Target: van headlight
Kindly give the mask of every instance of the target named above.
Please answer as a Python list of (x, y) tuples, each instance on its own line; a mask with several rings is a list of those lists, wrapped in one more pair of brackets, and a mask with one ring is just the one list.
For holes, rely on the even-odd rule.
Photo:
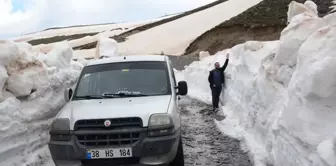
[(70, 129), (70, 123), (69, 119), (63, 118), (59, 119), (55, 119), (52, 124), (50, 132), (49, 131), (50, 136), (50, 140), (53, 141), (69, 141), (71, 140)]
[(175, 131), (174, 122), (173, 124), (172, 116), (168, 114), (154, 114), (150, 116), (148, 124), (148, 136), (151, 137), (164, 136), (173, 134)]

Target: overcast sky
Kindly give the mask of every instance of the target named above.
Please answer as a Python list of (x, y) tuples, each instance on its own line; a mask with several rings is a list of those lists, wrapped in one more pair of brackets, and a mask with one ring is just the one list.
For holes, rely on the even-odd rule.
[(83, 24), (87, 24), (136, 21), (154, 18), (168, 14), (180, 12), (192, 9), (209, 3), (216, 0), (0, 0), (0, 39), (4, 39), (19, 36), (22, 34), (33, 32), (56, 26), (65, 26)]

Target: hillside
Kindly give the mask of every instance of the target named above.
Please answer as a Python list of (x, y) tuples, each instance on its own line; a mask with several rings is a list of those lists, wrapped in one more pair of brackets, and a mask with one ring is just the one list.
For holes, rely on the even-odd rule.
[[(220, 3), (205, 10), (199, 11), (194, 13), (151, 28), (131, 35), (126, 38), (122, 38), (123, 42), (118, 42), (118, 51), (121, 55), (142, 54), (157, 54), (174, 55), (179, 56), (183, 54), (190, 43), (196, 38), (202, 34), (223, 22), (231, 18), (236, 16), (262, 1), (263, 0), (249, 0), (247, 3), (246, 0), (231, 0)], [(79, 50), (75, 52), (75, 55), (88, 57), (93, 54), (96, 42), (93, 42), (74, 48)]]
[[(189, 45), (184, 54), (184, 55), (197, 54), (201, 51), (206, 50), (213, 54), (221, 50), (235, 46), (235, 45), (243, 43), (249, 40), (255, 40), (264, 41), (275, 40), (279, 39), (281, 31), (285, 28), (287, 21), (287, 16), (288, 4), (293, 0), (263, 0), (262, 2), (237, 16), (227, 21), (222, 23), (198, 37)], [(318, 5), (318, 9), (320, 16), (324, 16), (331, 11), (332, 0), (312, 0)], [(298, 2), (305, 2), (305, 0), (295, 0)]]
[[(137, 27), (128, 29), (129, 28), (124, 28), (124, 31), (111, 37), (112, 38), (118, 39), (127, 37), (134, 34), (163, 24), (189, 15), (210, 8), (219, 4), (228, 0), (218, 0), (216, 1), (208, 4), (188, 11), (176, 14), (167, 15), (167, 16), (160, 17), (154, 21), (144, 23)], [(64, 40), (73, 40), (82, 38), (88, 36), (92, 36), (96, 35), (102, 31), (96, 31), (98, 32), (82, 33), (76, 34), (62, 35), (52, 36), (34, 39), (32, 40), (28, 40), (28, 44), (29, 43), (33, 45), (46, 44), (63, 41)], [(118, 23), (104, 23), (106, 24), (84, 25), (78, 25), (66, 27), (55, 27), (46, 29), (41, 32), (37, 32), (36, 34), (41, 33), (45, 33), (46, 31), (57, 30), (65, 30), (71, 28), (91, 27), (98, 26), (118, 25)], [(96, 42), (91, 42), (93, 43), (88, 43), (89, 46), (85, 45), (81, 46), (77, 46), (73, 49), (89, 49), (91, 45), (95, 47)], [(120, 28), (116, 28), (114, 29), (109, 30), (111, 31), (116, 30), (120, 30)], [(35, 35), (33, 34), (28, 34), (31, 35)]]
[[(241, 5), (244, 1), (237, 0), (233, 1), (219, 0), (209, 4), (192, 10), (155, 19), (130, 23), (117, 23), (93, 25), (83, 25), (67, 27), (60, 27), (50, 28), (43, 31), (19, 37), (16, 41), (26, 41), (33, 45), (35, 50), (41, 51), (45, 53), (49, 52), (55, 43), (67, 40), (77, 55), (91, 57), (97, 44), (100, 33), (116, 40), (119, 44), (119, 50), (122, 54), (147, 53), (151, 54), (188, 55), (197, 56), (200, 51), (206, 50), (213, 54), (219, 51), (250, 40), (258, 40), (262, 41), (275, 40), (279, 39), (280, 33), (286, 25), (288, 4), (293, 0), (251, 0), (248, 5)], [(332, 5), (332, 0), (313, 0), (317, 3), (320, 16), (323, 16), (329, 12)], [(306, 0), (296, 0), (303, 3)]]
[[(156, 27), (169, 22), (173, 21), (192, 14), (208, 9), (224, 2), (228, 0), (218, 0), (203, 6), (184, 12), (172, 17), (160, 20), (156, 22), (151, 23), (141, 26), (138, 27), (122, 33), (111, 37), (119, 42), (121, 42), (125, 41), (126, 38), (137, 33)], [(88, 49), (92, 49), (96, 47), (97, 43), (97, 41), (93, 42), (92, 42), (79, 46), (72, 48), (75, 50)]]
[(158, 54), (162, 53), (169, 55), (175, 55), (179, 56), (183, 54), (190, 43), (196, 38), (219, 24), (228, 20), (240, 14), (263, 0), (229, 0), (203, 11), (198, 12), (150, 29), (133, 35), (129, 36), (126, 41), (118, 44), (118, 48), (120, 53), (124, 55), (135, 54)]
[(165, 19), (175, 16), (175, 15), (171, 15), (149, 20), (141, 21), (129, 23), (114, 23), (106, 24), (84, 25), (80, 25), (65, 27), (59, 27), (49, 28), (45, 30), (39, 32), (33, 33), (19, 37), (14, 41), (26, 41), (34, 46), (42, 44), (47, 44), (54, 43), (62, 41), (67, 40), (71, 41), (72, 40), (80, 39), (85, 37), (94, 36), (100, 33), (107, 33), (111, 35), (118, 35), (122, 33), (144, 25), (159, 21)]

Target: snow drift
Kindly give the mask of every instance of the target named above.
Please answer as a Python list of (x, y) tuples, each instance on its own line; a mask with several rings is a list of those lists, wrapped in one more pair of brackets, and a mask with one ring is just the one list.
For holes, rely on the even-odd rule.
[(16, 166), (27, 165), (42, 165), (50, 162), (49, 151), (46, 147), (49, 137), (48, 133), (52, 119), (65, 104), (63, 93), (64, 89), (73, 85), (78, 77), (83, 65), (77, 62), (71, 61), (72, 54), (72, 50), (67, 43), (61, 43), (54, 48), (48, 55), (32, 51), (31, 45), (24, 43), (16, 43), (8, 41), (0, 41), (0, 132), (0, 165)]
[(182, 72), (178, 72), (179, 78), (187, 80), (191, 89), (189, 94), (209, 103), (211, 95), (207, 81), (209, 70), (213, 68), (214, 62), (218, 61), (223, 64), (225, 60), (225, 52), (231, 52), (230, 63), (226, 71), (227, 86), (223, 91), (221, 101), (223, 105), (222, 109), (227, 118), (217, 123), (224, 133), (240, 139), (244, 142), (244, 147), (248, 148), (253, 156), (256, 165), (265, 165), (272, 164), (276, 166), (336, 166), (336, 160), (336, 102), (336, 14), (331, 14), (321, 18), (317, 17), (313, 2), (307, 1), (305, 5), (291, 2), (290, 10), (300, 7), (307, 8), (303, 12), (288, 11), (297, 15), (289, 15), (291, 21), (287, 28), (283, 30), (279, 41), (267, 42), (251, 41), (220, 52), (201, 61), (192, 64)]
[(80, 50), (74, 51), (74, 54), (73, 59), (77, 59), (81, 61), (82, 63), (86, 64), (85, 59), (85, 58), (94, 59), (98, 59), (102, 57), (107, 57), (118, 56), (118, 46), (117, 41), (105, 35), (101, 34), (99, 37), (96, 48), (95, 49), (85, 50)]
[(106, 57), (117, 56), (117, 51), (118, 53), (117, 46), (117, 41), (106, 36), (101, 35), (97, 43), (96, 49), (96, 53), (95, 58)]

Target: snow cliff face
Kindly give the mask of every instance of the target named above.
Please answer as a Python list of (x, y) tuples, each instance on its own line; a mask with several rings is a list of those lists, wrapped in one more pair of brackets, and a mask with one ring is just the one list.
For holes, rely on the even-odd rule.
[(290, 9), (305, 8), (304, 12), (290, 11), (288, 13), (298, 13), (291, 15), (291, 21), (287, 28), (283, 30), (279, 41), (267, 42), (261, 42), (251, 41), (220, 52), (213, 56), (205, 58), (201, 61), (193, 63), (184, 71), (178, 73), (178, 78), (187, 80), (191, 88), (190, 95), (210, 103), (210, 90), (207, 81), (209, 70), (213, 68), (214, 62), (218, 61), (223, 65), (226, 51), (231, 53), (230, 63), (226, 71), (227, 88), (223, 90), (222, 97), (223, 111), (226, 116), (225, 120), (218, 122), (218, 126), (227, 134), (239, 138), (245, 142), (244, 146), (250, 150), (256, 165), (262, 165), (273, 164), (277, 166), (336, 166), (336, 133), (335, 129), (336, 125), (336, 23), (336, 14), (330, 14), (323, 18), (318, 18), (313, 5), (311, 1), (304, 4), (292, 3)]
[(8, 41), (0, 41), (0, 132), (0, 165), (10, 165), (14, 166), (19, 165), (35, 164), (40, 165), (50, 161), (49, 152), (46, 147), (49, 137), (48, 131), (53, 118), (63, 106), (66, 103), (63, 96), (63, 91), (74, 84), (83, 66), (81, 63), (71, 61), (72, 54), (72, 50), (67, 43), (61, 43), (54, 48), (48, 55), (32, 51), (31, 45), (24, 43), (16, 43)]

